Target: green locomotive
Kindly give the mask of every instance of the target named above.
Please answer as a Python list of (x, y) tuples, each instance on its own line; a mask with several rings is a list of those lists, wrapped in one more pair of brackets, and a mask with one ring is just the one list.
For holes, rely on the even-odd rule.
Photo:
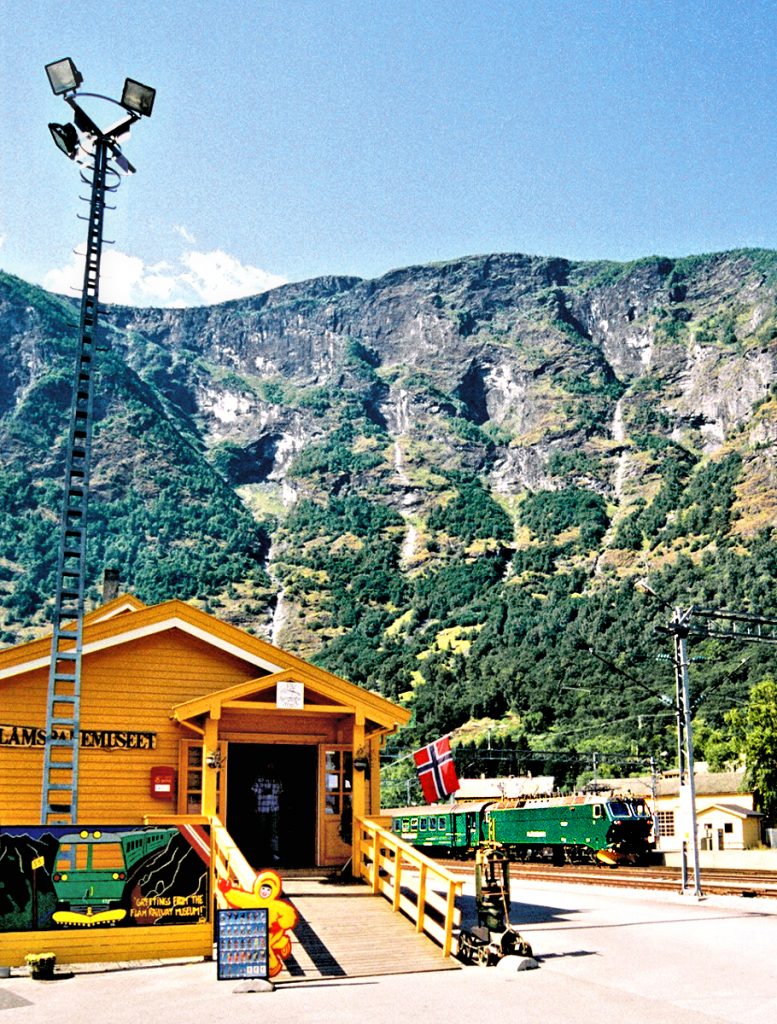
[(652, 820), (645, 807), (628, 800), (586, 797), (529, 799), (520, 805), (489, 801), (432, 805), (391, 811), (393, 832), (412, 845), (446, 854), (469, 854), (483, 842), (497, 843), (513, 860), (548, 859), (555, 863), (596, 861), (612, 865), (641, 862), (648, 858), (651, 848), (650, 839)]

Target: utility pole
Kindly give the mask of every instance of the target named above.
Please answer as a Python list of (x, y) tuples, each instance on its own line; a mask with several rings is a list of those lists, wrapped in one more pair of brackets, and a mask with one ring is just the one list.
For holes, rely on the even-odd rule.
[(660, 826), (657, 814), (657, 766), (655, 757), (651, 754), (650, 759), (651, 783), (652, 806), (653, 814), (653, 834), (656, 845), (656, 847), (660, 838)]
[[(716, 610), (692, 606), (686, 609), (674, 607), (670, 624), (666, 627), (657, 627), (657, 631), (670, 634), (673, 638), (676, 693), (680, 811), (685, 831), (682, 846), (682, 893), (688, 886), (688, 869), (687, 856), (689, 839), (692, 847), (694, 878), (694, 895), (702, 897), (699, 861), (694, 770), (694, 759), (688, 672), (687, 640), (691, 635), (699, 639), (711, 638), (773, 644), (777, 643), (777, 618), (756, 615), (724, 609)], [(636, 586), (667, 606), (667, 602), (651, 588), (646, 579), (636, 581)], [(706, 620), (702, 626), (692, 622), (694, 615)]]
[(687, 857), (689, 840), (692, 848), (694, 880), (694, 896), (702, 897), (698, 844), (693, 744), (688, 680), (688, 660), (687, 649), (688, 625), (693, 609), (684, 610), (678, 607), (674, 611), (670, 627), (673, 636), (676, 685), (676, 698), (680, 810), (683, 834), (681, 874), (681, 884), (683, 893), (688, 886), (688, 866)]

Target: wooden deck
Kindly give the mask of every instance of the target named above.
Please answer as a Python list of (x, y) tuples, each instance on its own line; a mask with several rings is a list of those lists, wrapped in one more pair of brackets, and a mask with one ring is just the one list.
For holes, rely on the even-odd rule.
[(285, 970), (274, 980), (280, 984), (314, 979), (394, 974), (457, 969), (461, 966), (456, 960), (444, 957), (439, 946), (424, 935), (417, 933), (413, 924), (404, 916), (393, 912), (391, 906), (384, 898), (377, 896), (363, 883), (333, 884), (320, 877), (284, 877), (284, 896), (293, 903), (299, 914), (298, 924), (292, 935), (292, 951), (285, 961)]

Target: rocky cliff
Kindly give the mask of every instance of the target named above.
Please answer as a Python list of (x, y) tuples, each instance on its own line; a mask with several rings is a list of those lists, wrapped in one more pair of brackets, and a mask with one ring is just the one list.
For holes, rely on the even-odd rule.
[[(455, 658), (471, 660), (495, 606), (520, 592), (546, 603), (560, 581), (585, 604), (634, 575), (689, 564), (688, 587), (697, 586), (720, 551), (746, 555), (777, 523), (777, 253), (749, 250), (676, 260), (653, 257), (630, 264), (582, 263), (504, 253), (400, 270), (379, 279), (323, 278), (213, 307), (179, 310), (113, 308), (107, 322), (95, 441), (92, 570), (96, 582), (106, 562), (118, 563), (126, 586), (149, 600), (175, 591), (365, 683), (410, 694), (428, 678), (427, 665), (403, 662), (392, 684), (359, 659), (370, 644), (377, 659), (399, 638), (423, 658), (440, 657), (450, 628)], [(0, 281), (0, 403), (4, 493), (10, 516), (0, 538), (0, 582), (6, 639), (43, 629), (50, 603), (51, 557), (76, 317), (72, 304), (4, 276)], [(435, 614), (428, 593), (460, 569), (481, 588)], [(747, 601), (775, 611), (768, 589)], [(358, 668), (347, 638), (360, 633)]]

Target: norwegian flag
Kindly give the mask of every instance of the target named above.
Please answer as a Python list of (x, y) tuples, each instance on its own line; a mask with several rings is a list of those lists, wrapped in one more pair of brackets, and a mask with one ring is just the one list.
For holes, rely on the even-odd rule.
[(456, 791), (460, 787), (448, 737), (444, 737), (426, 746), (413, 754), (425, 800), (429, 803), (433, 803)]

